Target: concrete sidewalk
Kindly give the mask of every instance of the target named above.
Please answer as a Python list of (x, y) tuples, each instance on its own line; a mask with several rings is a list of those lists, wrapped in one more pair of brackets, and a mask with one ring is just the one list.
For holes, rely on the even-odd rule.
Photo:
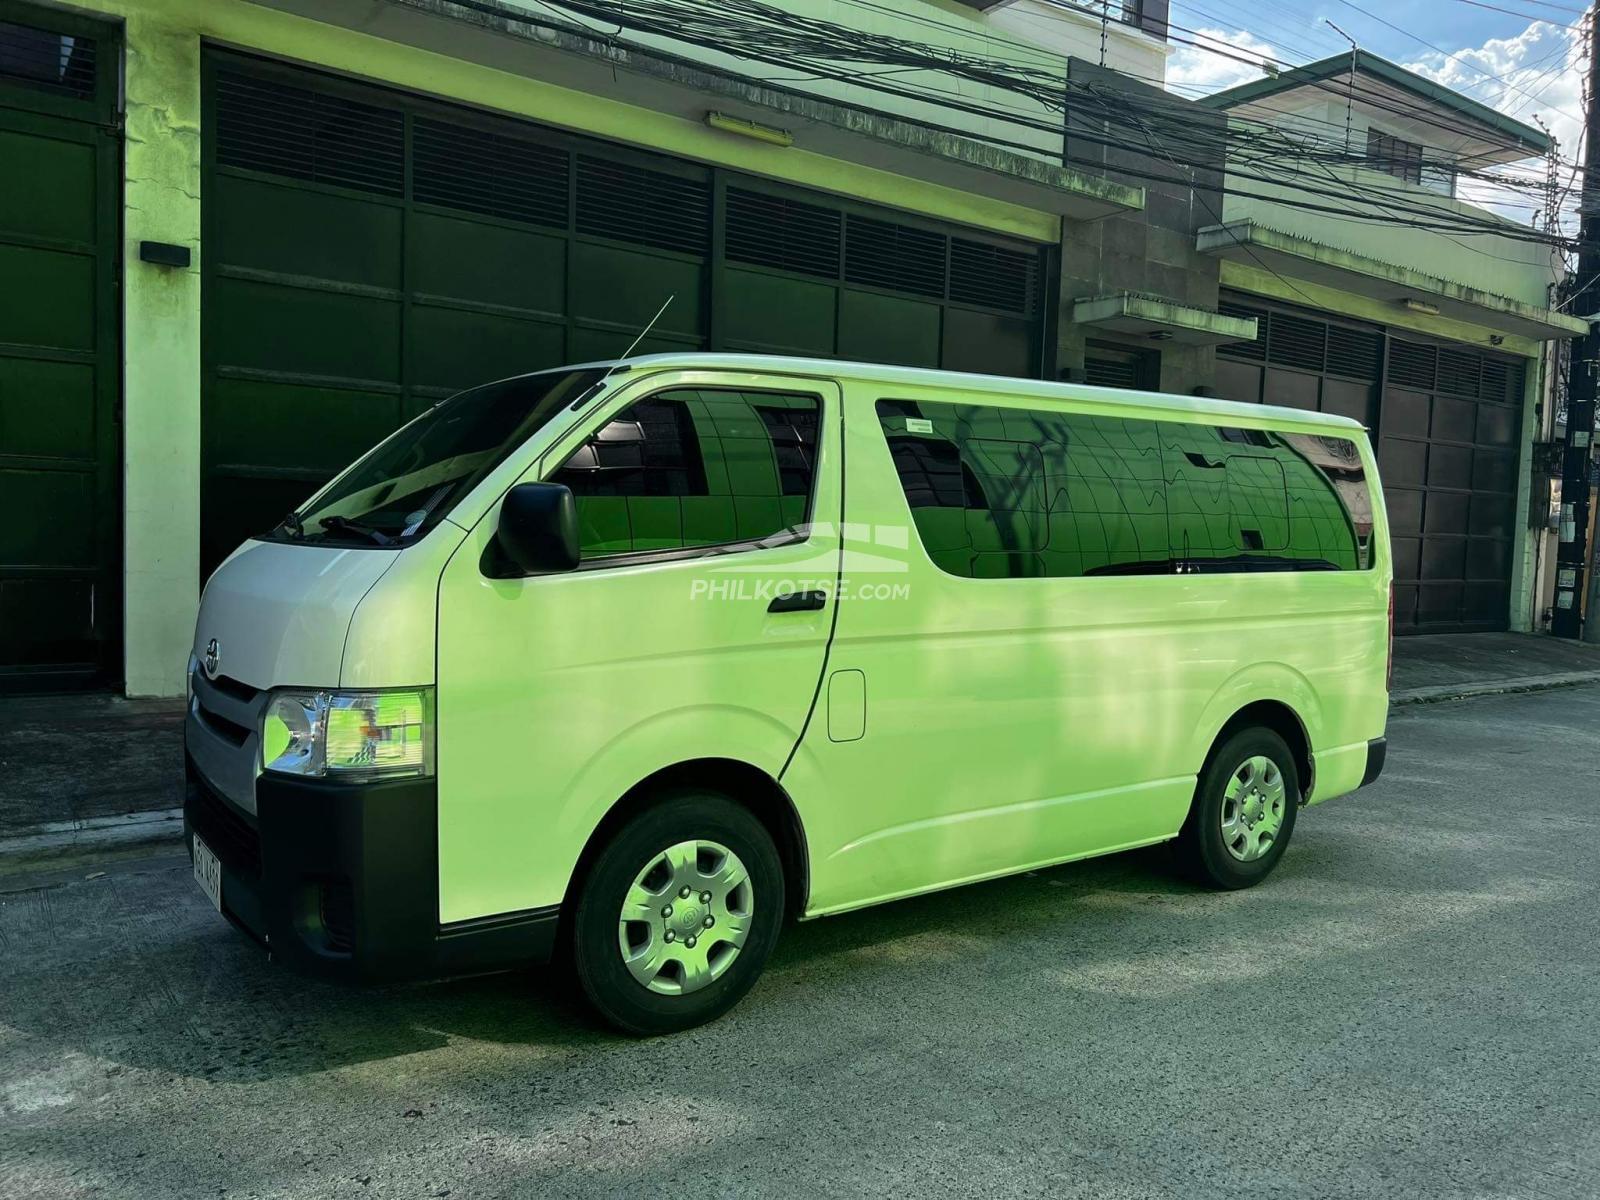
[(1414, 636), (1396, 639), (1391, 702), (1397, 705), (1600, 682), (1600, 646), (1537, 635), (1506, 633)]
[[(99, 693), (77, 696), (0, 697), (0, 861), (39, 861), (123, 846), (131, 848), (181, 836), (183, 773), (181, 743), (182, 701), (129, 700)], [(1393, 704), (1400, 705), (1600, 681), (1600, 647), (1525, 634), (1468, 634), (1402, 638), (1396, 641)]]

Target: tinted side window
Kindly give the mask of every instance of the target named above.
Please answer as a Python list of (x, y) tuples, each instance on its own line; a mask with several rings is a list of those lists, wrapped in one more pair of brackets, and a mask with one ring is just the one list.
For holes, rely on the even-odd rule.
[(971, 578), (1046, 577), (1141, 573), (1356, 569), (1371, 565), (1371, 507), (1358, 450), (1348, 439), (980, 406), (883, 400), (876, 409), (919, 536), (933, 561), (950, 574)]
[(934, 562), (949, 573), (970, 578), (1069, 576), (1087, 574), (1163, 572), (1171, 568), (1156, 423), (980, 406), (883, 400), (876, 408), (921, 541)]
[(549, 479), (570, 487), (577, 501), (583, 558), (724, 544), (766, 538), (807, 521), (815, 473), (819, 403), (813, 396), (706, 389), (666, 391), (632, 405), (587, 439)]
[(1292, 459), (1282, 459), (1288, 483), (1291, 518), (1291, 558), (1326, 562), (1340, 570), (1367, 569), (1373, 566), (1373, 509), (1369, 485), (1356, 443), (1345, 438), (1300, 434), (1276, 435)]
[(1370, 565), (1371, 508), (1358, 450), (1349, 439), (1170, 423), (1163, 423), (1163, 458), (1167, 482), (1171, 555), (1186, 571), (1323, 570), (1362, 569)]

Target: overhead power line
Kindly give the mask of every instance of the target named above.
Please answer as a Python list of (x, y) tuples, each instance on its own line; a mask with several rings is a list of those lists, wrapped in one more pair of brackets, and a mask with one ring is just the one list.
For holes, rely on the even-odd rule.
[[(1256, 125), (1164, 95), (1116, 89), (1105, 95), (1065, 76), (1063, 59), (1048, 67), (997, 60), (949, 45), (929, 45), (894, 36), (854, 29), (754, 0), (634, 0), (540, 0), (549, 17), (530, 12), (514, 14), (491, 0), (454, 0), (461, 6), (538, 28), (564, 28), (612, 49), (672, 58), (660, 45), (636, 41), (640, 36), (697, 47), (788, 75), (804, 73), (905, 102), (933, 105), (952, 114), (995, 122), (1015, 132), (956, 127), (920, 113), (910, 118), (866, 105), (854, 105), (887, 116), (916, 120), (930, 129), (983, 140), (1038, 156), (1049, 146), (1021, 139), (1039, 133), (1058, 144), (1066, 123), (1066, 163), (1105, 172), (1104, 155), (1087, 157), (1073, 148), (1117, 148), (1127, 143), (1129, 122), (1135, 118), (1161, 126), (1176, 164), (1218, 172), (1231, 147), (1248, 152), (1228, 165), (1231, 174), (1246, 185), (1235, 192), (1353, 219), (1399, 221), (1416, 228), (1555, 243), (1555, 235), (1431, 201), (1400, 184), (1369, 184), (1360, 189), (1307, 172), (1308, 161), (1349, 164), (1352, 159), (1260, 123)], [(1153, 166), (1128, 166), (1112, 171), (1132, 179), (1188, 183)], [(1085, 115), (1105, 121), (1104, 132), (1091, 131), (1071, 118)], [(1399, 218), (1357, 202), (1375, 197), (1404, 216)], [(745, 71), (737, 77), (782, 91), (793, 90)], [(1254, 192), (1249, 183), (1273, 184), (1291, 195)], [(957, 88), (929, 88), (928, 79), (948, 78)], [(1003, 110), (993, 102), (997, 93), (1009, 98)], [(1505, 187), (1526, 186), (1526, 180), (1505, 179)]]

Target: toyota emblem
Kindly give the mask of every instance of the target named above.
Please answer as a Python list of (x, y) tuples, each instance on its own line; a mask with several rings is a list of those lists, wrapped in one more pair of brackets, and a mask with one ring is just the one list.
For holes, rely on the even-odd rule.
[(220, 664), (220, 655), (219, 644), (217, 638), (211, 638), (206, 648), (203, 660), (204, 670), (209, 678), (215, 678)]

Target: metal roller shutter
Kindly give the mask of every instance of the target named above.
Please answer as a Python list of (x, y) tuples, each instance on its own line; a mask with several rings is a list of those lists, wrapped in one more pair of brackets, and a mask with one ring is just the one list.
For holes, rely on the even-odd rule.
[(1384, 485), (1395, 563), (1397, 632), (1503, 631), (1508, 624), (1520, 428), (1526, 368), (1522, 360), (1461, 345), (1438, 343), (1273, 308), (1234, 295), (1218, 306), (1225, 314), (1257, 317), (1261, 334), (1256, 343), (1219, 348), (1217, 377), (1219, 395), (1338, 413), (1359, 419), (1373, 431)]
[(967, 231), (369, 86), (218, 51), (206, 59), (202, 559), (206, 573), (242, 539), (273, 524), (332, 473), (406, 419), (459, 388), (523, 371), (620, 354), (668, 296), (676, 297), (639, 352), (711, 348), (877, 360), (1029, 376), (1041, 368), (1045, 248)]
[(119, 331), (117, 272), (121, 154), (115, 120), (119, 56), (118, 36), (108, 27), (0, 0), (0, 200), (0, 440), (0, 505), (10, 518), (0, 528), (0, 691), (74, 687), (114, 681), (119, 672), (120, 588), (118, 447)]

